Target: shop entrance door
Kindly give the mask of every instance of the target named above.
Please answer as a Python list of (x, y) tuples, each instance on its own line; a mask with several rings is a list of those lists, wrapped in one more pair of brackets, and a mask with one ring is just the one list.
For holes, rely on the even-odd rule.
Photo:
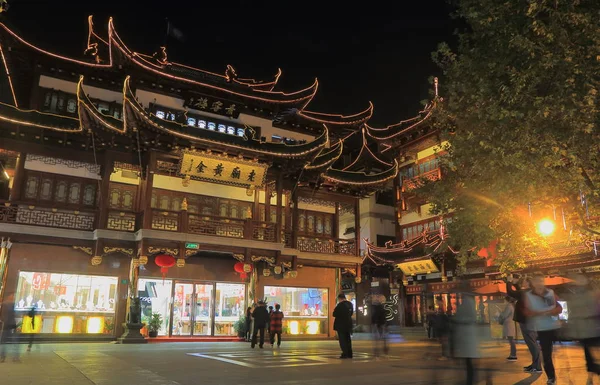
[(213, 307), (213, 284), (201, 284), (176, 282), (174, 286), (174, 295), (172, 315), (173, 319), (171, 333), (172, 336), (212, 336), (213, 316), (214, 312)]

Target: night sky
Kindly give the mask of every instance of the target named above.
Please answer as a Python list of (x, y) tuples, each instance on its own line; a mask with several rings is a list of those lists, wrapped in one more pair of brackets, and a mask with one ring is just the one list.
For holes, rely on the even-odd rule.
[(449, 16), (451, 10), (445, 0), (399, 1), (289, 1), (234, 0), (226, 1), (181, 0), (157, 1), (123, 0), (119, 1), (59, 0), (51, 1), (9, 0), (11, 8), (5, 16), (24, 38), (46, 49), (67, 55), (81, 57), (86, 44), (88, 15), (93, 14), (96, 30), (102, 36), (106, 36), (106, 24), (109, 16), (113, 16), (117, 31), (126, 44), (135, 51), (151, 54), (165, 41), (166, 18), (185, 35), (186, 41), (168, 40), (168, 59), (223, 74), (226, 64), (233, 64), (240, 77), (271, 78), (280, 67), (283, 72), (277, 90), (291, 91), (306, 87), (317, 77), (320, 83), (317, 95), (307, 108), (314, 111), (347, 114), (362, 111), (371, 100), (376, 107), (371, 125), (389, 124), (415, 115), (421, 106), (420, 102), (429, 96), (429, 76), (440, 76), (440, 71), (431, 60), (431, 52), (443, 41), (453, 44), (456, 24)]

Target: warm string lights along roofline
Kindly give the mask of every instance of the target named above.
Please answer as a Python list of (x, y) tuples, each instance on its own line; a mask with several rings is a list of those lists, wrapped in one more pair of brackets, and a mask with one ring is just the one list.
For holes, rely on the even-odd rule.
[[(198, 141), (207, 143), (223, 145), (230, 147), (248, 151), (249, 150), (267, 155), (278, 156), (292, 158), (302, 157), (310, 154), (326, 146), (328, 142), (328, 129), (324, 125), (324, 130), (320, 136), (310, 143), (318, 142), (315, 146), (305, 151), (298, 153), (280, 153), (272, 151), (268, 151), (259, 149), (251, 149), (244, 147), (223, 142), (216, 141), (179, 132), (160, 125), (153, 121), (148, 115), (153, 116), (155, 115), (146, 113), (141, 105), (134, 99), (127, 97), (128, 94), (134, 96), (129, 86), (129, 75), (125, 80), (124, 90), (125, 88), (124, 109), (127, 103), (146, 122), (156, 128), (175, 136), (194, 141)], [(290, 145), (282, 143), (283, 148), (293, 149), (301, 147), (306, 147), (306, 145)], [(188, 126), (176, 122), (172, 122), (184, 128)]]
[[(335, 162), (342, 155), (343, 149), (343, 141), (338, 141), (337, 143), (330, 147), (329, 151), (325, 151), (326, 149), (324, 148), (320, 151), (326, 153), (320, 153), (311, 164), (305, 166), (305, 169), (309, 170), (313, 169), (317, 169), (329, 166)], [(338, 152), (334, 157), (319, 164), (315, 164), (316, 161), (318, 161), (318, 158), (325, 157), (334, 152)]]
[[(290, 93), (265, 91), (253, 89), (253, 93), (262, 93), (274, 96), (279, 96), (293, 98), (297, 96), (296, 99), (279, 100), (263, 97), (259, 97), (209, 84), (204, 83), (189, 79), (165, 73), (165, 72), (146, 65), (137, 60), (138, 56), (126, 46), (114, 28), (113, 19), (109, 18), (109, 30), (112, 41), (112, 45), (115, 46), (133, 62), (139, 66), (147, 70), (162, 76), (175, 80), (221, 91), (234, 95), (275, 104), (283, 104), (306, 101), (302, 106), (305, 107), (314, 96), (318, 88), (318, 79), (312, 85), (301, 90)], [(309, 95), (298, 96), (309, 91), (311, 91)]]
[(361, 128), (362, 141), (362, 145), (359, 154), (353, 162), (342, 170), (343, 171), (347, 171), (357, 163), (362, 160), (362, 157), (365, 150), (378, 162), (388, 167), (392, 167), (393, 163), (389, 163), (382, 160), (375, 155), (368, 147), (366, 138), (365, 133), (365, 128)]
[(372, 180), (368, 182), (356, 182), (345, 179), (341, 179), (331, 176), (326, 173), (322, 176), (326, 179), (337, 183), (350, 185), (363, 186), (367, 186), (379, 184), (386, 182), (392, 179), (397, 175), (398, 171), (398, 164), (396, 160), (394, 160), (394, 164), (392, 168), (388, 169), (379, 173), (371, 174), (367, 174), (364, 172), (358, 172), (330, 169), (330, 170), (339, 172), (340, 173), (348, 175), (355, 175), (361, 178), (369, 178), (371, 179), (376, 178), (379, 176), (384, 176), (379, 179)]
[(18, 108), (19, 107), (12, 81), (12, 79), (6, 60), (3, 49), (2, 44), (0, 44), (0, 54), (4, 67), (7, 78), (11, 91), (14, 103), (14, 106)]
[[(352, 115), (332, 114), (309, 111), (304, 109), (297, 112), (298, 115), (306, 119), (320, 123), (336, 125), (350, 125), (363, 123), (369, 120), (372, 116), (374, 108), (373, 104), (369, 100), (369, 106), (364, 110), (358, 113)], [(336, 121), (331, 119), (336, 118)]]
[(49, 116), (66, 120), (71, 120), (78, 123), (78, 129), (66, 129), (32, 122), (2, 115), (0, 115), (0, 120), (16, 124), (47, 129), (59, 132), (76, 133), (83, 131), (80, 124), (79, 119), (66, 116), (58, 115), (49, 113), (45, 113), (34, 110), (26, 110), (18, 108), (12, 105), (0, 102), (0, 105), (13, 109), (20, 112), (27, 113), (32, 113), (37, 114), (41, 116)]

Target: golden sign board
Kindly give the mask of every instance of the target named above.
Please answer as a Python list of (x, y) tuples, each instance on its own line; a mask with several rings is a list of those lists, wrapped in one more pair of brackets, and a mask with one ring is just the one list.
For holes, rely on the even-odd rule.
[(396, 267), (400, 268), (405, 275), (409, 275), (426, 274), (439, 272), (439, 270), (433, 261), (429, 258), (430, 259), (424, 259), (416, 261), (411, 261), (400, 263)]
[(196, 180), (219, 183), (248, 188), (253, 187), (263, 187), (269, 165), (257, 162), (240, 158), (233, 158), (221, 155), (200, 152), (184, 151), (181, 158), (179, 172), (181, 176), (188, 176), (192, 179)]

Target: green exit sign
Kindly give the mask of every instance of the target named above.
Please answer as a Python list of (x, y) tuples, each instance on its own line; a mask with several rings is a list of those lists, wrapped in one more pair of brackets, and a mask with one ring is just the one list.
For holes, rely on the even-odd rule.
[(199, 249), (199, 244), (197, 243), (186, 243), (185, 246), (186, 249), (190, 249), (197, 250)]

